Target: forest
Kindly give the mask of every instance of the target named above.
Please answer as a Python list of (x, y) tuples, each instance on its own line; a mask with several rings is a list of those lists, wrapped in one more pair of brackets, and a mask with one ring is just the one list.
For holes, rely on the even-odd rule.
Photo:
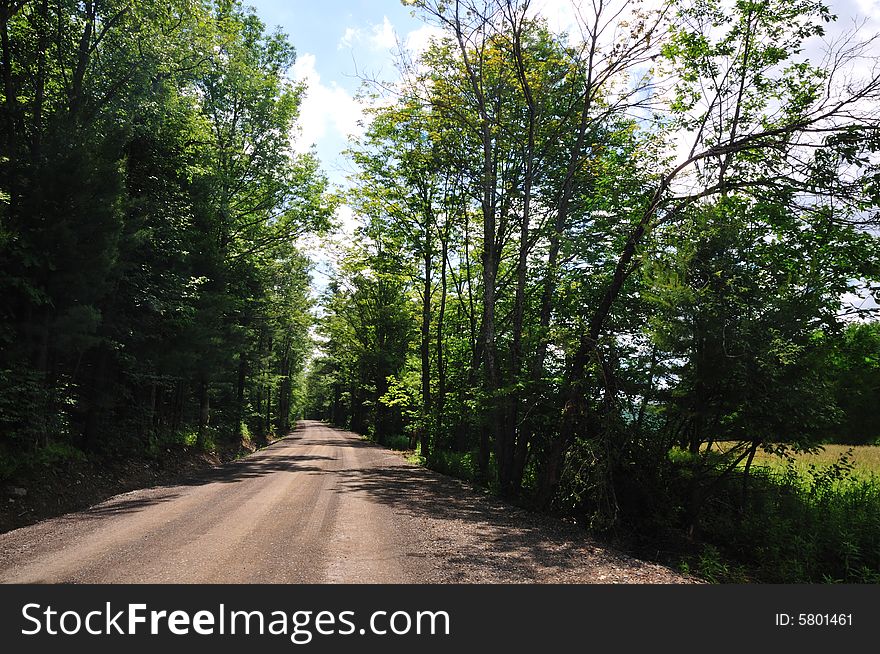
[[(411, 454), (413, 461), (488, 489), (508, 502), (566, 518), (715, 581), (880, 581), (880, 478), (853, 473), (852, 453), (802, 471), (794, 461), (829, 444), (880, 445), (880, 327), (877, 304), (860, 300), (880, 291), (880, 51), (876, 37), (846, 23), (816, 0), (685, 0), (578, 3), (576, 32), (556, 34), (528, 0), (404, 0), (438, 35), (424, 52), (398, 52), (399, 80), (365, 79), (366, 133), (350, 142), (350, 185), (333, 189), (313, 154), (295, 154), (291, 144), (305, 87), (291, 80), (294, 46), (237, 1), (1, 0), (2, 97), (0, 115), (0, 480), (24, 468), (77, 456), (124, 457), (183, 441), (201, 449), (286, 435), (299, 417), (320, 419)], [(302, 236), (331, 234), (342, 203), (360, 219), (326, 287), (316, 287)]]
[(3, 452), (8, 456), (43, 450), (123, 453), (146, 448), (188, 431), (200, 447), (213, 438), (233, 439), (289, 431), (298, 378), (309, 350), (309, 263), (295, 246), (298, 235), (327, 229), (335, 204), (314, 157), (292, 155), (290, 137), (303, 91), (286, 77), (296, 53), (283, 35), (268, 32), (255, 15), (235, 3), (72, 1), (4, 2), (0, 12), (3, 59), (2, 204), (0, 208), (0, 426)]

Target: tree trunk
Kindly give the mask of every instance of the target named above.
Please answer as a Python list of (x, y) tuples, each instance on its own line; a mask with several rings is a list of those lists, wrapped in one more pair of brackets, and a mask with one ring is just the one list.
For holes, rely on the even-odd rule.
[[(484, 418), (480, 425), (480, 435), (478, 457), (478, 468), (477, 472), (478, 476), (477, 481), (481, 483), (487, 483), (489, 479), (489, 474), (491, 431), (486, 419)], [(492, 411), (486, 411), (487, 414), (491, 415)]]
[[(590, 356), (598, 356), (597, 344), (614, 304), (630, 271), (630, 262), (635, 254), (636, 248), (647, 228), (647, 220), (645, 216), (631, 234), (616, 265), (612, 278), (590, 320), (588, 332), (581, 336), (578, 348), (574, 356), (574, 363), (568, 377), (569, 391), (566, 398), (566, 409), (563, 413), (559, 434), (552, 448), (562, 447), (562, 459), (570, 444), (574, 442), (578, 432), (585, 424), (586, 412), (586, 368)], [(544, 493), (556, 488), (561, 478), (561, 469), (555, 469), (551, 466), (547, 469), (554, 475), (544, 480)], [(610, 401), (611, 387), (606, 385), (605, 394), (606, 403)], [(572, 415), (578, 415), (577, 419), (573, 420), (568, 417), (570, 407), (574, 408)], [(606, 381), (610, 383), (614, 381), (606, 376)]]
[(175, 386), (175, 390), (172, 399), (172, 414), (170, 424), (170, 436), (176, 436), (180, 431), (183, 418), (184, 392), (184, 386), (181, 380), (178, 379)]
[(155, 384), (156, 388), (154, 399), (152, 418), (151, 432), (153, 436), (158, 437), (161, 433), (164, 420), (164, 411), (166, 390), (164, 384), (160, 386), (157, 381)]
[(375, 416), (375, 437), (378, 442), (384, 444), (388, 435), (386, 410), (385, 405), (378, 400), (388, 392), (389, 386), (386, 374), (380, 373), (379, 377), (376, 381)]
[(266, 438), (268, 439), (272, 432), (271, 423), (271, 408), (272, 404), (271, 399), (272, 392), (271, 385), (267, 385), (266, 390), (266, 400), (265, 423), (265, 430)]
[(516, 270), (516, 284), (514, 305), (509, 386), (513, 387), (506, 399), (507, 414), (503, 440), (498, 449), (500, 486), (502, 496), (516, 497), (521, 489), (525, 455), (528, 449), (529, 432), (519, 428), (520, 405), (522, 401), (520, 386), (523, 356), (523, 330), (525, 314), (525, 298), (530, 242), (531, 196), (535, 180), (536, 160), (535, 145), (538, 111), (526, 70), (526, 64), (522, 48), (522, 33), (523, 25), (519, 17), (513, 14), (513, 7), (509, 5), (512, 30), (513, 57), (528, 116), (528, 133), (524, 158), (523, 190), (519, 248)]
[(86, 381), (84, 402), (87, 408), (85, 422), (81, 440), (82, 449), (88, 452), (96, 451), (99, 442), (99, 433), (101, 421), (104, 417), (105, 391), (107, 387), (107, 370), (109, 362), (109, 351), (104, 343), (100, 343), (97, 347), (93, 349), (91, 369)]
[(485, 412), (481, 428), (480, 449), (478, 460), (478, 482), (485, 483), (489, 481), (489, 470), (491, 439), (492, 434), (498, 436), (503, 434), (500, 417), (503, 413), (497, 405), (500, 385), (496, 346), (495, 313), (497, 263), (495, 236), (494, 194), (487, 189), (483, 208), (484, 226), (482, 264), (483, 304), (480, 345), (483, 357), (484, 387), (490, 405)]
[[(523, 355), (522, 343), (525, 307), (525, 296), (529, 247), (529, 217), (531, 193), (531, 165), (527, 169), (523, 205), (523, 213), (521, 229), (514, 308), (510, 371), (510, 382), (515, 389), (520, 378)], [(499, 476), (502, 496), (515, 497), (521, 489), (522, 473), (517, 464), (517, 449), (528, 450), (527, 433), (518, 429), (521, 392), (511, 389), (505, 403), (508, 414), (505, 421), (505, 434), (498, 447)], [(533, 137), (530, 132), (530, 147), (533, 147)]]
[(0, 11), (0, 47), (2, 47), (2, 67), (5, 101), (4, 108), (6, 128), (5, 156), (8, 160), (3, 167), (7, 172), (6, 186), (9, 194), (9, 213), (13, 213), (17, 205), (18, 193), (16, 179), (18, 168), (16, 135), (18, 131), (16, 127), (18, 108), (17, 102), (18, 94), (14, 84), (12, 65), (12, 51), (9, 37), (8, 22), (10, 18), (8, 4), (4, 4)]
[[(351, 404), (349, 414), (349, 422), (348, 426), (351, 431), (361, 435), (366, 435), (367, 430), (364, 414), (364, 390), (365, 383), (362, 381), (358, 383), (353, 382), (349, 387), (349, 396)], [(381, 443), (380, 437), (377, 433), (377, 439)]]
[(239, 353), (239, 362), (237, 374), (236, 393), (235, 423), (234, 427), (236, 439), (241, 439), (242, 435), (242, 424), (244, 420), (244, 402), (247, 373), (247, 362), (245, 352)]
[(139, 440), (146, 442), (151, 434), (154, 433), (157, 411), (158, 413), (158, 400), (157, 383), (155, 379), (149, 384), (149, 398), (147, 405), (146, 416), (139, 420), (140, 429)]
[(430, 455), (429, 450), (431, 438), (431, 423), (432, 415), (431, 392), (430, 345), (431, 301), (431, 246), (430, 231), (431, 227), (426, 220), (425, 231), (424, 266), (420, 352), (421, 356), (422, 423), (420, 431), (420, 446), (422, 458), (428, 459)]
[(741, 494), (741, 510), (745, 511), (747, 507), (748, 493), (748, 485), (751, 467), (753, 463), (757, 450), (760, 445), (760, 441), (753, 441), (748, 452), (747, 460), (744, 467), (743, 474)]
[(549, 453), (543, 467), (539, 483), (538, 500), (540, 507), (549, 507), (555, 495), (562, 477), (564, 460), (568, 449), (585, 423), (587, 412), (585, 376), (590, 346), (584, 342), (587, 336), (582, 336), (580, 345), (573, 360), (569, 377), (570, 385), (564, 396), (565, 402), (560, 423), (559, 435), (551, 441)]
[[(267, 379), (266, 388), (266, 397), (265, 420), (264, 433), (267, 441), (272, 431), (271, 426), (271, 403), (272, 389), (271, 380)], [(267, 366), (271, 371), (271, 360), (273, 349), (273, 340), (271, 332), (267, 337), (267, 346), (266, 350), (269, 357), (270, 364)]]
[(72, 74), (69, 101), (69, 112), (72, 118), (76, 121), (82, 107), (84, 82), (89, 63), (91, 51), (91, 42), (93, 34), (96, 14), (96, 3), (88, 0), (85, 4), (86, 16), (85, 23), (78, 47), (78, 53), (76, 65)]
[(262, 366), (265, 336), (265, 328), (261, 325), (259, 333), (259, 337), (257, 351), (255, 360), (257, 369), (255, 382), (256, 388), (255, 407), (256, 415), (255, 422), (251, 424), (254, 428), (254, 435), (257, 442), (261, 444), (265, 442), (262, 426), (263, 400), (263, 385), (260, 380), (263, 371)]
[(204, 449), (206, 442), (210, 413), (209, 388), (209, 383), (206, 375), (202, 375), (199, 384), (199, 417), (196, 444), (198, 450)]
[(287, 338), (284, 345), (283, 354), (280, 364), (281, 381), (278, 400), (277, 419), (276, 423), (279, 431), (279, 435), (286, 435), (291, 429), (290, 417), (292, 388), (290, 358), (290, 342)]
[(337, 381), (333, 385), (333, 398), (331, 408), (330, 421), (332, 425), (341, 426), (341, 415), (340, 411), (341, 407), (341, 386)]
[(447, 284), (446, 265), (446, 260), (448, 252), (448, 226), (441, 239), (441, 267), (440, 290), (440, 303), (438, 312), (436, 345), (438, 390), (435, 400), (435, 442), (443, 436), (443, 414), (445, 406), (446, 392), (446, 368), (443, 343), (443, 334), (446, 305)]
[(35, 165), (39, 165), (42, 147), (43, 111), (45, 92), (46, 70), (46, 52), (48, 48), (48, 0), (42, 0), (39, 11), (37, 76), (35, 82), (33, 118), (33, 135), (32, 158)]

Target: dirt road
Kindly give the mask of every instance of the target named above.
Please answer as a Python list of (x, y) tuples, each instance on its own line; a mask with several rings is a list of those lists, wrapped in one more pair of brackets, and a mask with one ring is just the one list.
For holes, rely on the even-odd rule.
[(623, 556), (585, 538), (577, 529), (506, 506), (456, 481), (407, 463), (400, 455), (368, 443), (354, 435), (314, 422), (303, 422), (293, 435), (254, 455), (178, 485), (141, 490), (119, 495), (94, 507), (0, 535), (0, 582), (151, 583), (296, 583), (577, 582), (688, 582), (672, 570)]

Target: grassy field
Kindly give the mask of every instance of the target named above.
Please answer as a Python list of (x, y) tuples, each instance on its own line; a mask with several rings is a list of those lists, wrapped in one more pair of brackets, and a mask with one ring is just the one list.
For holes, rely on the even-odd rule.
[[(808, 470), (810, 465), (825, 466), (836, 463), (849, 452), (849, 461), (853, 464), (852, 474), (861, 477), (880, 476), (880, 446), (851, 446), (830, 444), (823, 446), (822, 451), (814, 454), (795, 454), (795, 465), (798, 470), (804, 471)], [(772, 469), (784, 468), (788, 465), (786, 460), (778, 456), (759, 451), (756, 455), (754, 464), (768, 467)]]
[[(793, 454), (795, 469), (799, 472), (807, 472), (811, 466), (826, 467), (840, 462), (845, 455), (852, 467), (852, 476), (861, 478), (880, 477), (880, 445), (867, 445), (859, 446), (828, 444), (821, 446), (821, 451), (811, 454), (805, 453)], [(775, 454), (758, 449), (752, 466), (766, 468), (773, 472), (781, 472), (787, 468), (788, 460)], [(716, 451), (720, 449), (726, 451), (728, 447), (733, 447), (734, 443), (716, 443), (714, 447)]]

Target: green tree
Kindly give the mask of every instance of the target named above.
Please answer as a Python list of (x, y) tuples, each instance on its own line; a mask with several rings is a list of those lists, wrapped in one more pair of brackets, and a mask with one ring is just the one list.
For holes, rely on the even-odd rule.
[(230, 0), (204, 3), (129, 3), (101, 0), (78, 3), (42, 0), (31, 3), (4, 2), (0, 8), (3, 81), (0, 168), (0, 340), (0, 398), (3, 447), (12, 455), (55, 441), (121, 454), (193, 430), (205, 446), (211, 434), (237, 437), (246, 413), (259, 413), (258, 436), (289, 427), (309, 327), (308, 270), (293, 244), (299, 235), (327, 228), (335, 203), (312, 155), (296, 156), (289, 145), (303, 89), (287, 80), (295, 52), (281, 33), (269, 34), (253, 12)]

